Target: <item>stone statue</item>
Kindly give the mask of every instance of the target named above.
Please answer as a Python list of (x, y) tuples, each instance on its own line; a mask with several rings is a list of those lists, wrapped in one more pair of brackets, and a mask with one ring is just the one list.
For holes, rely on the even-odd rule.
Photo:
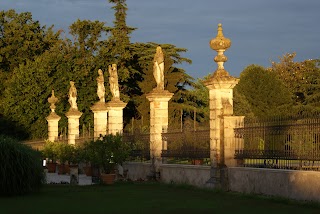
[(76, 104), (77, 96), (77, 91), (73, 81), (70, 81), (69, 97), (69, 100), (68, 100), (70, 104), (71, 108), (71, 109), (78, 110), (77, 103)]
[(159, 45), (156, 49), (156, 53), (154, 57), (153, 64), (154, 62), (153, 69), (153, 73), (155, 80), (157, 84), (157, 89), (164, 90), (164, 56), (162, 50), (162, 49)]
[(118, 83), (117, 66), (116, 64), (112, 64), (112, 65), (113, 66), (109, 65), (109, 78), (110, 90), (112, 94), (113, 98), (112, 99), (120, 100), (120, 95)]
[(100, 68), (98, 71), (99, 76), (96, 78), (97, 82), (97, 94), (100, 100), (100, 102), (105, 102), (105, 92), (104, 79), (103, 72)]

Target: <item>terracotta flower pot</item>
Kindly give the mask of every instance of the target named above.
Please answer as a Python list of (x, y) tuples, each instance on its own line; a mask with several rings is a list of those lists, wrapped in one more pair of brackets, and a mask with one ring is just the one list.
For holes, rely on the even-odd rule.
[(48, 173), (55, 173), (56, 171), (56, 169), (57, 163), (46, 163), (46, 166), (48, 170)]
[(69, 174), (70, 173), (70, 169), (68, 164), (59, 164), (58, 167), (58, 174)]
[(93, 171), (91, 166), (84, 166), (83, 169), (87, 177), (88, 176), (92, 176), (93, 175)]
[(192, 164), (195, 165), (202, 165), (203, 163), (203, 159), (194, 159), (193, 161), (192, 159)]
[(116, 176), (116, 174), (109, 174), (101, 173), (100, 178), (103, 184), (105, 184), (109, 185), (114, 184)]

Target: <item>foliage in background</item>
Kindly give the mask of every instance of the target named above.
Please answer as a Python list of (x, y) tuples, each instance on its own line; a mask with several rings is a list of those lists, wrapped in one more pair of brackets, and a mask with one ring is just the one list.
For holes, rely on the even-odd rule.
[(300, 62), (295, 62), (294, 59), (297, 53), (289, 53), (279, 58), (280, 62), (272, 62), (272, 67), (268, 70), (284, 83), (284, 85), (288, 88), (291, 94), (292, 101), (294, 105), (291, 111), (296, 114), (313, 113), (320, 113), (320, 74), (319, 59), (310, 59)]
[(235, 95), (242, 95), (234, 98), (236, 99), (235, 105), (239, 104), (242, 105), (242, 108), (236, 108), (235, 114), (249, 116), (250, 114), (259, 117), (264, 117), (270, 115), (278, 115), (285, 114), (288, 108), (292, 107), (290, 93), (283, 83), (263, 67), (255, 65), (249, 65), (241, 74), (239, 83), (235, 86), (234, 91), (236, 92)]
[[(45, 118), (50, 112), (47, 98), (51, 96), (51, 90), (54, 89), (59, 101), (56, 105), (56, 113), (62, 117), (59, 123), (59, 133), (67, 127), (67, 119), (65, 115), (69, 108), (68, 97), (69, 81), (74, 81), (78, 92), (77, 103), (79, 109), (83, 114), (80, 120), (80, 125), (93, 126), (93, 114), (89, 108), (98, 100), (96, 93), (98, 69), (104, 70), (107, 101), (111, 99), (108, 81), (108, 66), (113, 63), (118, 64), (119, 84), (122, 100), (127, 103), (124, 113), (124, 125), (130, 124), (131, 118), (141, 119), (145, 118), (146, 124), (149, 117), (149, 103), (143, 94), (150, 92), (148, 84), (155, 83), (152, 73), (152, 62), (157, 44), (153, 43), (130, 43), (129, 35), (134, 29), (126, 25), (126, 0), (109, 1), (116, 4), (113, 8), (115, 13), (114, 27), (105, 26), (105, 22), (84, 20), (78, 20), (70, 26), (70, 33), (72, 39), (58, 37), (64, 32), (53, 33), (51, 28), (41, 27), (39, 23), (32, 20), (31, 13), (28, 20), (22, 25), (22, 29), (28, 29), (33, 27), (33, 23), (37, 23), (38, 28), (42, 29), (42, 34), (36, 34), (39, 40), (47, 41), (47, 47), (38, 51), (38, 55), (32, 54), (24, 59), (23, 63), (12, 65), (9, 71), (11, 78), (5, 79), (6, 88), (0, 98), (0, 117), (15, 124), (26, 133), (21, 138), (47, 138), (47, 122)], [(190, 59), (181, 57), (180, 53), (187, 51), (169, 44), (162, 45), (167, 55), (165, 76), (167, 89), (176, 94), (169, 104), (171, 119), (180, 118), (180, 109), (193, 109), (187, 98), (188, 91), (186, 87), (192, 86), (192, 78), (186, 74), (184, 70), (173, 65), (185, 62), (190, 63)], [(11, 32), (13, 37), (20, 34), (19, 30), (14, 31), (3, 25), (4, 33)], [(14, 45), (9, 40), (5, 45), (1, 44), (0, 49), (5, 50), (6, 46)], [(38, 42), (32, 37), (24, 38), (26, 42)], [(11, 19), (15, 22), (21, 14), (14, 14), (18, 16)], [(10, 59), (14, 60), (17, 56), (12, 54)], [(7, 19), (8, 13), (3, 12), (3, 16)], [(3, 36), (2, 41), (8, 37)], [(15, 13), (12, 9), (11, 13)]]
[(9, 196), (20, 195), (35, 191), (39, 189), (44, 181), (44, 173), (42, 165), (42, 160), (41, 153), (34, 150), (27, 146), (22, 144), (16, 140), (0, 134), (0, 196)]
[[(98, 99), (96, 92), (97, 85), (96, 81), (98, 69), (102, 69), (104, 73), (107, 101), (111, 99), (108, 81), (108, 66), (114, 63), (118, 65), (119, 84), (121, 100), (127, 103), (124, 113), (124, 124), (125, 130), (133, 130), (132, 124), (137, 123), (144, 132), (149, 125), (149, 102), (145, 97), (156, 85), (153, 75), (153, 59), (157, 45), (161, 46), (165, 54), (165, 89), (175, 94), (169, 102), (169, 125), (178, 127), (182, 121), (195, 120), (199, 123), (208, 121), (209, 114), (208, 103), (208, 89), (202, 84), (201, 80), (196, 81), (177, 65), (184, 63), (191, 63), (190, 59), (183, 57), (186, 49), (169, 44), (130, 42), (130, 34), (135, 28), (127, 26), (126, 22), (127, 0), (109, 0), (115, 13), (114, 26), (110, 27), (101, 21), (77, 20), (70, 26), (70, 34), (72, 39), (62, 37), (63, 31), (54, 32), (52, 27), (41, 26), (39, 22), (32, 19), (31, 13), (17, 13), (13, 10), (0, 11), (0, 133), (4, 133), (24, 139), (29, 138), (39, 138), (43, 139), (47, 137), (47, 122), (45, 118), (49, 114), (50, 110), (47, 98), (51, 96), (51, 90), (55, 89), (55, 94), (59, 99), (56, 110), (57, 114), (61, 116), (59, 123), (60, 132), (67, 128), (67, 119), (65, 115), (69, 108), (68, 97), (69, 81), (74, 81), (78, 92), (78, 108), (83, 114), (80, 119), (80, 129), (84, 126), (93, 128), (93, 114), (90, 108)], [(234, 111), (236, 115), (244, 115), (248, 117), (295, 112), (320, 112), (320, 78), (319, 60), (306, 60), (302, 62), (294, 62), (295, 53), (283, 56), (279, 62), (273, 62), (272, 67), (267, 69), (257, 66), (249, 66), (241, 73), (240, 82), (234, 89)]]

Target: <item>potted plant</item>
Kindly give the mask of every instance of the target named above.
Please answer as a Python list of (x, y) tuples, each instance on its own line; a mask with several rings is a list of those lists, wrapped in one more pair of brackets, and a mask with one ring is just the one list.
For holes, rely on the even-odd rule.
[(56, 143), (57, 149), (56, 147), (57, 153), (57, 159), (59, 160), (58, 169), (58, 174), (66, 174), (70, 172), (69, 166), (69, 162), (72, 157), (73, 150), (73, 146), (69, 144), (62, 142), (58, 142)]
[(103, 183), (110, 184), (114, 182), (116, 176), (115, 171), (116, 166), (123, 163), (127, 159), (129, 155), (129, 147), (126, 143), (122, 141), (122, 136), (119, 134), (113, 135), (109, 134), (93, 142), (93, 141), (89, 143), (91, 149), (90, 150), (91, 163), (99, 168), (100, 174), (100, 178)]
[(55, 142), (47, 141), (45, 141), (45, 144), (42, 151), (43, 157), (45, 157), (47, 162), (46, 161), (46, 166), (48, 170), (49, 173), (55, 173), (56, 171), (57, 162), (56, 164), (57, 156), (57, 147)]
[(85, 163), (84, 164), (83, 169), (86, 176), (93, 176), (93, 172), (92, 165), (91, 160), (92, 162), (93, 157), (92, 157), (94, 153), (93, 149), (95, 145), (94, 146), (94, 141), (88, 141), (83, 144), (84, 145), (80, 148), (79, 153), (79, 154), (81, 158), (81, 162)]

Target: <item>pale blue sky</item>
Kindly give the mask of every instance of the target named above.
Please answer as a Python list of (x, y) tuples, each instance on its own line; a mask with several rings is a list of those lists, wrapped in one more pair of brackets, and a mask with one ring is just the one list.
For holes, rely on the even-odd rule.
[[(224, 54), (230, 59), (225, 64), (225, 68), (231, 75), (238, 76), (245, 67), (251, 64), (257, 64), (268, 67), (271, 61), (278, 61), (278, 57), (286, 53), (297, 52), (296, 61), (320, 58), (320, 0), (223, 0), (225, 1), (209, 0), (127, 0), (128, 11), (127, 22), (129, 26), (138, 28), (131, 36), (131, 42), (146, 42), (169, 43), (189, 50), (184, 56), (190, 58), (193, 62), (191, 66), (186, 64), (179, 66), (184, 68), (188, 74), (195, 78), (201, 78), (216, 70), (216, 64), (212, 61), (217, 52), (210, 49), (209, 44), (210, 39), (216, 36), (218, 22), (223, 24), (224, 35), (232, 40), (232, 46)], [(68, 33), (68, 26), (78, 19), (84, 19), (104, 21), (109, 26), (113, 24), (113, 10), (107, 0), (0, 0), (0, 10), (14, 9), (18, 12), (32, 12), (34, 20), (39, 20), (42, 25), (55, 25), (55, 29), (63, 29)]]

